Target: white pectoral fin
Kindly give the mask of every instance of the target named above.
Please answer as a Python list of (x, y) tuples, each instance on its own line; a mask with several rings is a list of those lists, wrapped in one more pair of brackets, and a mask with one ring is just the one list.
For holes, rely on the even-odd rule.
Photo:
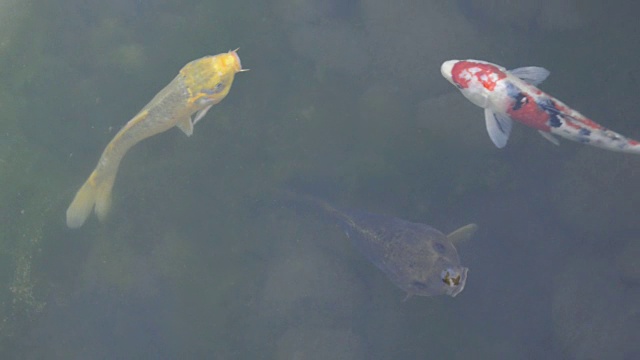
[(540, 67), (531, 66), (529, 67), (523, 67), (514, 69), (509, 71), (510, 73), (528, 83), (535, 86), (541, 83), (548, 77), (550, 73), (547, 69)]
[(559, 140), (550, 133), (539, 130), (538, 129), (539, 134), (552, 143), (557, 146), (561, 145), (560, 144)]
[(507, 143), (512, 127), (512, 120), (508, 117), (504, 115), (495, 113), (489, 109), (485, 109), (485, 119), (487, 131), (491, 139), (495, 146), (499, 148), (503, 148)]
[(205, 116), (208, 111), (212, 106), (213, 105), (209, 105), (209, 106), (197, 111), (194, 116), (193, 122), (192, 123), (194, 127), (196, 123)]
[(190, 117), (187, 117), (177, 123), (176, 126), (183, 132), (188, 136), (191, 136), (193, 133), (193, 124)]

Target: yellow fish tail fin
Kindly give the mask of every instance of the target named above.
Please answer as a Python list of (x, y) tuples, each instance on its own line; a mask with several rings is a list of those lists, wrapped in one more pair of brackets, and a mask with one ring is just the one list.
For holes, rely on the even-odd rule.
[(111, 203), (111, 190), (116, 177), (109, 177), (99, 182), (96, 181), (97, 178), (95, 170), (77, 193), (66, 213), (66, 220), (68, 228), (78, 228), (82, 226), (95, 206), (95, 210), (99, 220), (104, 221), (109, 211)]
[(104, 222), (106, 219), (110, 209), (111, 205), (111, 193), (115, 180), (115, 176), (110, 176), (98, 185), (97, 190), (95, 205), (95, 211), (98, 218), (100, 222)]
[(93, 173), (89, 178), (77, 192), (73, 200), (66, 213), (66, 223), (69, 228), (77, 228), (81, 227), (91, 212), (96, 202), (97, 188), (94, 179), (95, 177)]

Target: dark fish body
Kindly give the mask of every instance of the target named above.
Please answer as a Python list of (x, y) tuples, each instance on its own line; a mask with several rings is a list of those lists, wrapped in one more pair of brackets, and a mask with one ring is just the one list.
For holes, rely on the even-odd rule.
[[(456, 236), (447, 236), (433, 227), (423, 224), (411, 222), (389, 216), (359, 211), (340, 210), (321, 200), (304, 195), (305, 199), (318, 205), (343, 226), (346, 233), (356, 247), (368, 260), (385, 273), (392, 282), (407, 293), (407, 295), (432, 296), (444, 294), (455, 296), (462, 291), (465, 285), (468, 269), (460, 265), (460, 260), (456, 249), (452, 241)], [(475, 230), (475, 225), (469, 225), (453, 233), (466, 237)]]

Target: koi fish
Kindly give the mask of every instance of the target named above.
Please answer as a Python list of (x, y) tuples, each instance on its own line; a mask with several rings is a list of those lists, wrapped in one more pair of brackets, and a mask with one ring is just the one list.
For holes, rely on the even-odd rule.
[(407, 294), (405, 300), (412, 296), (433, 296), (445, 294), (454, 297), (464, 289), (467, 278), (468, 268), (462, 266), (456, 246), (472, 237), (478, 227), (474, 224), (469, 224), (447, 235), (426, 224), (410, 222), (399, 218), (355, 210), (339, 209), (321, 199), (309, 195), (286, 192), (283, 195), (297, 202), (305, 203), (319, 210), (333, 221), (341, 225), (347, 236), (366, 259), (387, 275), (390, 280)]
[(93, 209), (100, 221), (104, 221), (111, 207), (111, 192), (121, 160), (129, 149), (142, 140), (165, 131), (175, 126), (188, 136), (192, 135), (195, 124), (204, 117), (208, 110), (227, 96), (237, 72), (245, 71), (235, 50), (213, 56), (207, 56), (190, 62), (183, 67), (175, 78), (164, 88), (135, 116), (121, 129), (109, 143), (103, 152), (96, 167), (75, 196), (66, 213), (66, 223), (69, 228), (80, 228)]
[(476, 60), (451, 60), (443, 63), (441, 67), (441, 74), (460, 90), (464, 96), (474, 104), (485, 109), (485, 120), (488, 133), (496, 147), (501, 148), (506, 145), (512, 128), (512, 121), (514, 120), (536, 129), (544, 138), (559, 146), (559, 142), (555, 135), (574, 141), (614, 151), (640, 154), (640, 142), (625, 137), (600, 125), (553, 97), (535, 87), (548, 77), (549, 71), (540, 67), (523, 67), (508, 71), (503, 67), (488, 62)]

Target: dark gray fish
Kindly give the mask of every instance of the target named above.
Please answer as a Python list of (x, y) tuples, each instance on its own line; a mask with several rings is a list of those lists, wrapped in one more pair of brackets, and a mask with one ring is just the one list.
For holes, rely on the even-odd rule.
[(469, 238), (478, 227), (474, 224), (469, 224), (447, 235), (428, 225), (411, 222), (388, 216), (358, 211), (340, 210), (321, 200), (308, 196), (302, 196), (306, 201), (313, 202), (342, 224), (347, 235), (358, 249), (368, 260), (385, 273), (392, 282), (407, 293), (407, 298), (414, 295), (423, 296), (432, 296), (446, 294), (454, 297), (464, 289), (468, 268), (462, 266), (454, 243)]

